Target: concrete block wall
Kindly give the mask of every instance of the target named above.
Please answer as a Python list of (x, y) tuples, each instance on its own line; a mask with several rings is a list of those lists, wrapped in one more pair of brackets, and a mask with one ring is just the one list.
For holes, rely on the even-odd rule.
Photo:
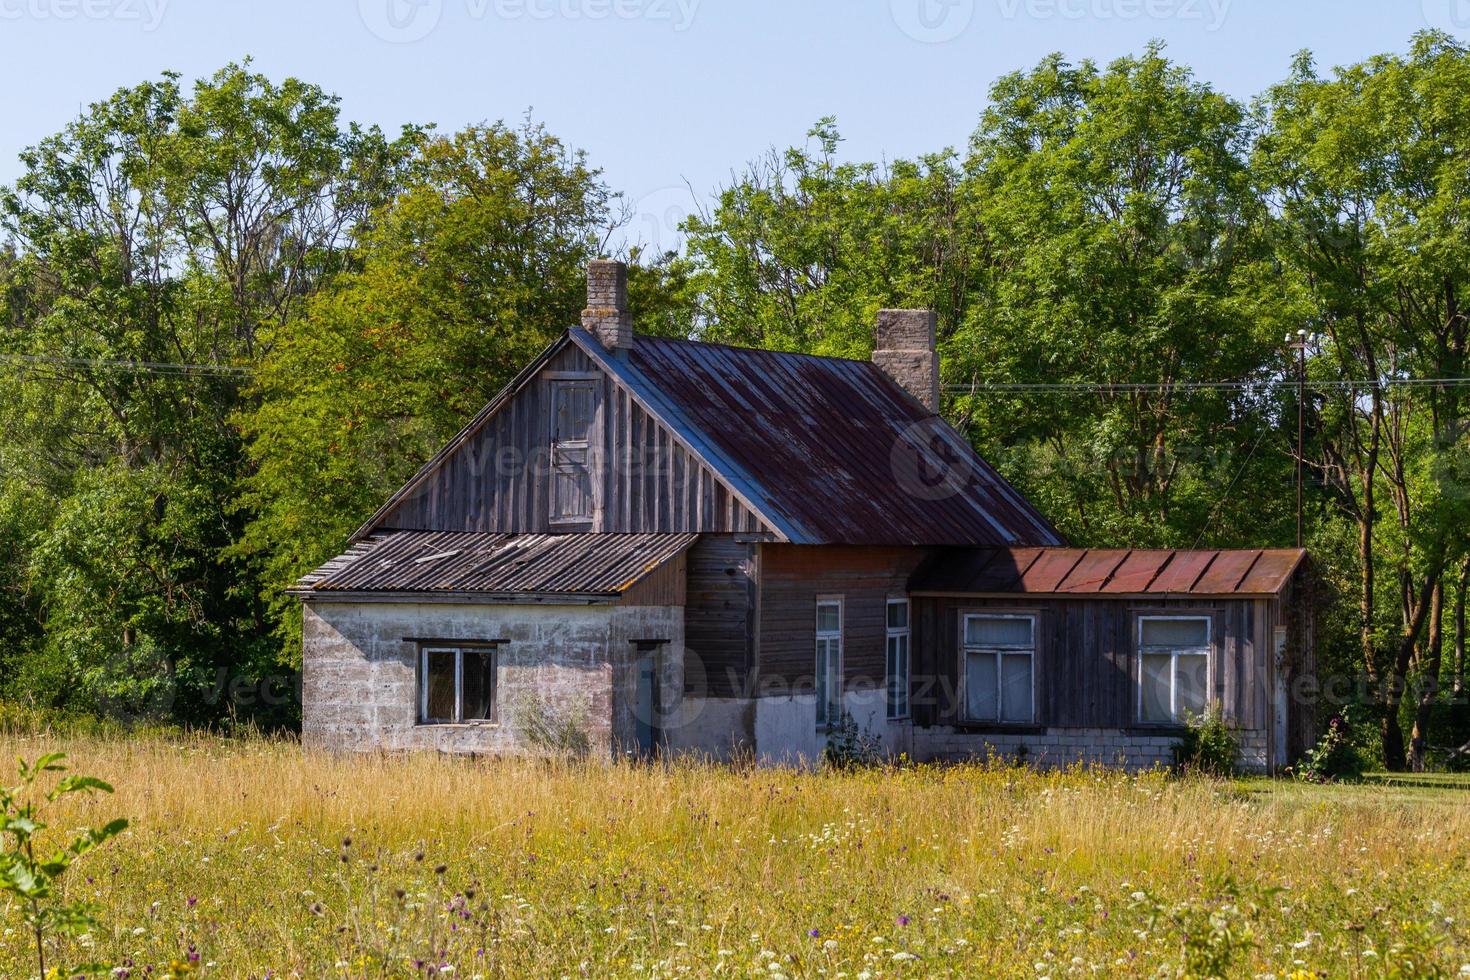
[[(661, 680), (665, 713), (673, 713), (682, 690), (683, 610), (677, 607), (563, 606), (311, 602), (304, 610), (303, 743), (309, 749), (360, 751), (433, 750), (458, 753), (515, 754), (532, 749), (516, 726), (516, 706), (528, 693), (538, 694), (558, 709), (581, 714), (596, 752), (609, 757), (635, 743), (633, 640), (667, 640)], [(489, 724), (418, 725), (417, 644), (405, 639), (415, 637), (468, 641), (505, 640), (497, 652), (497, 722)]]

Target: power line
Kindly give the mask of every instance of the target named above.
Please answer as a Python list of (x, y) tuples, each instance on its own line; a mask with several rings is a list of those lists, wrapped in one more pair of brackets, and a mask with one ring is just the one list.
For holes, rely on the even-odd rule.
[[(947, 385), (945, 391), (958, 394), (990, 392), (1009, 393), (1013, 392), (1100, 393), (1199, 391), (1254, 391), (1297, 386), (1294, 380), (1274, 379), (1253, 381), (1189, 382), (1067, 382), (1045, 383), (981, 383), (974, 385)], [(1390, 388), (1442, 388), (1470, 386), (1470, 378), (1437, 378), (1431, 379), (1397, 378), (1375, 380), (1341, 380), (1307, 381), (1304, 387), (1308, 390), (1323, 391), (1366, 390)]]
[(170, 376), (243, 377), (253, 375), (255, 370), (249, 367), (217, 364), (199, 364), (82, 358), (40, 355), (0, 354), (0, 362), (31, 366), (71, 367)]

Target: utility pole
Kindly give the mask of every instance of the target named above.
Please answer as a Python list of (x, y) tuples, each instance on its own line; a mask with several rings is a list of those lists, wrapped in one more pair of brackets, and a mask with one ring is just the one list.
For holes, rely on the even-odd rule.
[(1309, 336), (1305, 328), (1297, 331), (1295, 338), (1289, 335), (1286, 339), (1289, 347), (1297, 352), (1297, 392), (1298, 424), (1296, 462), (1296, 545), (1300, 550), (1304, 545), (1304, 458), (1305, 414), (1304, 403), (1306, 372), (1306, 358)]

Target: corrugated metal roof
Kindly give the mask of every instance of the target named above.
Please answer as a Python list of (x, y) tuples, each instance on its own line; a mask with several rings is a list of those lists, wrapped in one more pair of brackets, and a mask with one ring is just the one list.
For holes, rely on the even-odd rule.
[(1056, 545), (1064, 542), (1052, 525), (953, 430), (869, 362), (639, 336), (627, 355), (610, 355), (583, 331), (572, 330), (572, 339), (704, 455), (768, 522), (792, 542), (886, 545)]
[(912, 592), (950, 594), (1223, 595), (1271, 595), (1281, 592), (1306, 554), (1301, 550), (1112, 550), (1061, 548), (970, 548), (945, 550), (916, 572), (909, 586)]
[(378, 534), (364, 540), (300, 580), (292, 591), (306, 596), (339, 593), (439, 593), (505, 595), (562, 595), (587, 598), (616, 597), (697, 541), (696, 534), (618, 534), (520, 535), (425, 531), (404, 531)]

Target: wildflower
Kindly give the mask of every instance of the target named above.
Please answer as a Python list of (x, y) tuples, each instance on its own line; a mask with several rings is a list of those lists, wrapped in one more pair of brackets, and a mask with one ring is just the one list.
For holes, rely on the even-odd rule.
[(813, 928), (809, 930), (808, 935), (813, 938), (819, 938), (821, 934), (819, 928)]
[(899, 915), (896, 919), (896, 924), (901, 927), (905, 927), (909, 925), (911, 921), (910, 917), (906, 915)]

